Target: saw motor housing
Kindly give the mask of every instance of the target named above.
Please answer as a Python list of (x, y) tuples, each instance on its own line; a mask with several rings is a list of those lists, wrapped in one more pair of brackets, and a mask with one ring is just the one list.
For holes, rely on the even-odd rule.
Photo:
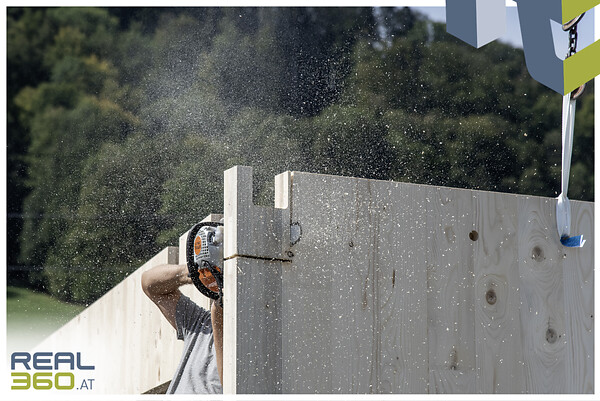
[(218, 301), (222, 305), (222, 297), (223, 275), (222, 269), (223, 263), (223, 227), (222, 223), (205, 222), (196, 224), (190, 231), (188, 235), (187, 242), (186, 253), (189, 276), (196, 287), (201, 293), (210, 298)]

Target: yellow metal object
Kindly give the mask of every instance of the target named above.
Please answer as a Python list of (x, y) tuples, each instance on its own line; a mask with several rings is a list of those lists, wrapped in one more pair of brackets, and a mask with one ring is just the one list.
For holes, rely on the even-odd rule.
[(564, 94), (568, 93), (576, 89), (583, 84), (589, 81), (600, 74), (600, 41), (597, 41), (582, 49), (572, 56), (565, 59), (563, 64), (564, 72)]
[(562, 19), (561, 23), (564, 24), (577, 17), (583, 13), (591, 9), (600, 4), (600, 0), (562, 0)]

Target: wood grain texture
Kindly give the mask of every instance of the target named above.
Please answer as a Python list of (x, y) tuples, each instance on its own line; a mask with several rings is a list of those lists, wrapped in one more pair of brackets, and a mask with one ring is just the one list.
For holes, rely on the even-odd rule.
[(177, 340), (175, 331), (152, 302), (144, 295), (140, 284), (141, 276), (144, 271), (161, 264), (178, 264), (178, 247), (167, 247), (103, 296), (37, 346), (33, 351), (57, 352), (61, 351), (80, 352), (86, 364), (93, 364), (97, 368), (88, 376), (95, 379), (93, 390), (86, 390), (86, 394), (140, 394), (171, 379), (181, 356), (184, 342)]
[[(281, 263), (281, 304), (276, 325), (281, 326), (281, 388), (275, 389), (284, 393), (533, 393), (591, 392), (593, 388), (593, 249), (565, 250), (555, 237), (554, 199), (541, 198), (293, 172), (290, 185), (275, 193), (279, 203), (290, 209), (290, 223), (300, 227), (301, 237), (291, 248), (291, 263)], [(592, 239), (593, 206), (579, 202), (574, 208), (574, 231)], [(237, 364), (252, 354), (237, 342)], [(565, 271), (568, 260), (574, 273), (567, 278)], [(263, 261), (247, 258), (246, 262), (257, 267)], [(248, 309), (238, 302), (237, 316)], [(246, 331), (237, 325), (238, 334)]]
[[(281, 347), (281, 320), (279, 314), (279, 305), (281, 305), (281, 265), (286, 262), (241, 258), (235, 258), (227, 261), (227, 269), (237, 271), (237, 292), (235, 296), (237, 304), (244, 307), (238, 309), (235, 326), (236, 332), (235, 344), (231, 344), (231, 337), (224, 338), (227, 347), (235, 347), (237, 353), (234, 367), (231, 363), (231, 357), (228, 357), (228, 368), (235, 367), (235, 394), (262, 394), (281, 393), (281, 366), (282, 362)], [(231, 382), (227, 383), (227, 393), (234, 393)], [(225, 330), (231, 330), (231, 327), (224, 327)]]
[(224, 261), (224, 278), (223, 333), (223, 393), (229, 395), (237, 393), (237, 359), (238, 355), (237, 342), (238, 313), (237, 294), (237, 267), (238, 257)]
[(281, 321), (281, 288), (282, 264), (287, 264), (291, 257), (289, 252), (290, 242), (289, 192), (291, 184), (289, 173), (282, 173), (275, 178), (276, 199), (275, 207), (255, 206), (252, 200), (252, 168), (237, 166), (225, 172), (224, 214), (225, 224), (224, 241), (225, 275), (224, 302), (224, 368), (223, 377), (225, 394), (264, 393), (280, 393), (282, 388)]
[(476, 366), (476, 393), (524, 393), (526, 389), (525, 372), (523, 358), (523, 344), (521, 338), (519, 287), (520, 282), (517, 258), (517, 211), (518, 201), (517, 196), (513, 195), (485, 192), (473, 192), (473, 211), (478, 235), (474, 251), (474, 283)]
[(563, 266), (565, 325), (565, 355), (566, 381), (564, 393), (594, 393), (594, 277), (593, 273), (594, 263), (594, 207), (592, 203), (571, 201), (572, 213), (572, 235), (582, 234), (587, 241), (582, 249), (571, 249), (563, 248), (565, 257)]
[(474, 393), (476, 380), (475, 369), (474, 299), (473, 280), (474, 273), (473, 258), (475, 240), (471, 239), (476, 226), (472, 213), (472, 191), (434, 187), (429, 187), (427, 198), (427, 253), (429, 364), (429, 393)]
[[(293, 263), (283, 269), (283, 345), (284, 361), (295, 361), (283, 367), (284, 392), (373, 393), (425, 392), (427, 387), (427, 351), (426, 300), (426, 286), (424, 212), (418, 206), (424, 203), (423, 193), (418, 186), (410, 186), (373, 181), (293, 172), (291, 219), (302, 227), (302, 238), (292, 249), (294, 253)], [(398, 260), (411, 260), (409, 264), (398, 264)]]
[(526, 374), (526, 387), (528, 393), (564, 393), (566, 376), (565, 365), (565, 326), (563, 298), (563, 250), (556, 233), (555, 201), (547, 198), (531, 197), (520, 197), (518, 206), (519, 240), (518, 246), (519, 272), (521, 280), (520, 292), (521, 306), (520, 310), (523, 341), (523, 351)]

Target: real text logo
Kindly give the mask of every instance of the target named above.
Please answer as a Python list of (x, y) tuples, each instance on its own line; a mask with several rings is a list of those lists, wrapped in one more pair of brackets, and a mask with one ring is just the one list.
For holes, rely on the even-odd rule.
[(80, 351), (75, 354), (71, 352), (38, 352), (31, 354), (28, 352), (14, 352), (11, 356), (11, 366), (12, 390), (27, 390), (31, 389), (40, 390), (49, 390), (53, 389), (60, 390), (92, 390), (95, 379), (86, 377), (76, 379), (75, 374), (80, 371), (87, 372), (95, 370), (95, 366), (83, 363)]

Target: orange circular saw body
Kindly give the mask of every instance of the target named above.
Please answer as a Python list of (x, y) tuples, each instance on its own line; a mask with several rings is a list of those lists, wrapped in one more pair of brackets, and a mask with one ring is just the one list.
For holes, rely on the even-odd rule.
[[(218, 294), (219, 290), (216, 280), (213, 275), (208, 268), (198, 268), (199, 278), (203, 285), (211, 291)], [(194, 253), (197, 258), (203, 253), (202, 244), (203, 246), (202, 236), (197, 235), (194, 240)], [(220, 273), (221, 269), (217, 266), (214, 266)]]
[[(219, 292), (218, 285), (215, 278), (214, 277), (208, 268), (201, 268), (203, 269), (198, 269), (199, 277), (199, 278), (203, 285), (213, 292), (217, 293)], [(216, 268), (220, 273), (222, 271), (221, 270), (217, 265)]]

